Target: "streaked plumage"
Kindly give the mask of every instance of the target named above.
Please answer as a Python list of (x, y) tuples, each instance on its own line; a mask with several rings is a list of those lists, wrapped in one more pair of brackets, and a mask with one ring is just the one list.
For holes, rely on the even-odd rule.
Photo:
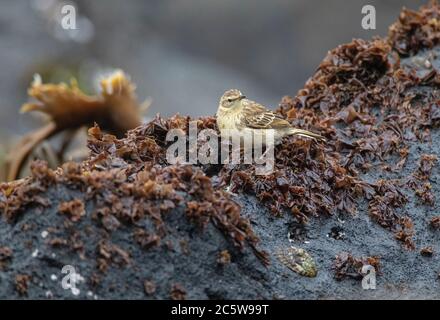
[(254, 101), (247, 99), (238, 89), (232, 89), (225, 92), (220, 101), (217, 113), (217, 123), (220, 130), (229, 129), (239, 130), (243, 134), (251, 133), (255, 134), (257, 133), (265, 135), (263, 130), (274, 129), (275, 141), (276, 144), (280, 143), (283, 137), (290, 135), (296, 135), (321, 140), (325, 140), (322, 136), (306, 130), (299, 129), (292, 127), (290, 123), (262, 105)]

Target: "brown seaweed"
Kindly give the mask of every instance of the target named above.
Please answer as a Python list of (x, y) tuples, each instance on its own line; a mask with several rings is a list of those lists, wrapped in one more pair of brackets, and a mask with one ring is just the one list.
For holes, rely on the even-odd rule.
[(359, 280), (363, 279), (362, 269), (364, 265), (368, 265), (373, 266), (377, 273), (380, 273), (380, 258), (376, 256), (368, 257), (362, 257), (358, 258), (353, 256), (349, 253), (344, 252), (338, 255), (337, 255), (332, 267), (335, 273), (335, 277), (338, 281), (348, 278)]
[(37, 130), (26, 135), (16, 147), (12, 149), (7, 158), (8, 165), (8, 181), (14, 180), (18, 177), (24, 162), (33, 149), (43, 141), (60, 132), (68, 132), (65, 139), (66, 145), (72, 133), (84, 126), (89, 126), (97, 122), (107, 131), (121, 137), (130, 129), (134, 128), (141, 124), (141, 109), (135, 94), (135, 86), (120, 69), (102, 80), (101, 85), (102, 91), (99, 96), (88, 96), (81, 91), (74, 80), (70, 86), (63, 83), (57, 85), (53, 84), (43, 84), (40, 77), (36, 76), (28, 91), (29, 96), (38, 101), (24, 104), (21, 109), (22, 113), (33, 111), (41, 112), (49, 116), (49, 122)]

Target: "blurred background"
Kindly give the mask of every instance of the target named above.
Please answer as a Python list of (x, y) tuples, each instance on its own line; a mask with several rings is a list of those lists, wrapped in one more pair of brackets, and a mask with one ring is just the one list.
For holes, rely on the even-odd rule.
[[(84, 91), (93, 92), (95, 88), (92, 81), (97, 73), (113, 68), (122, 68), (137, 85), (139, 100), (150, 98), (152, 102), (148, 117), (158, 113), (168, 116), (177, 112), (194, 116), (215, 114), (219, 97), (228, 88), (239, 88), (249, 97), (275, 108), (283, 95), (295, 95), (314, 71), (328, 50), (357, 37), (368, 38), (386, 35), (388, 26), (395, 21), (403, 5), (415, 9), (428, 1), (410, 0), (234, 0), (87, 0), (66, 1), (56, 0), (0, 0), (0, 149), (19, 135), (41, 125), (30, 115), (20, 115), (18, 111), (21, 104), (27, 101), (26, 91), (34, 73), (41, 73), (44, 82), (60, 82), (75, 75)], [(77, 7), (77, 32), (62, 30), (58, 18), (61, 5), (70, 3)], [(362, 8), (366, 4), (375, 5), (377, 16), (377, 30), (363, 30), (361, 26)]]

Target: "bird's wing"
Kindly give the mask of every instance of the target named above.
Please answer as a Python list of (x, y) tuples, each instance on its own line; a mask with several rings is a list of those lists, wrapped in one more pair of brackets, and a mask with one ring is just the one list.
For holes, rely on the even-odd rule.
[(242, 102), (243, 104), (243, 109), (242, 116), (240, 120), (242, 125), (250, 128), (261, 129), (275, 129), (286, 128), (290, 127), (290, 123), (287, 121), (281, 118), (273, 112), (260, 104), (250, 100), (246, 100)]

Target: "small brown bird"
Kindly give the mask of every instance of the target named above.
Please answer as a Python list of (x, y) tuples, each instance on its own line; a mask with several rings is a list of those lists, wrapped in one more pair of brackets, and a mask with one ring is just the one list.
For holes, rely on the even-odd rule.
[(326, 140), (323, 136), (312, 132), (292, 127), (290, 123), (262, 105), (247, 99), (238, 89), (232, 89), (225, 92), (221, 98), (217, 113), (217, 124), (220, 130), (228, 129), (237, 130), (243, 135), (252, 134), (264, 134), (265, 130), (270, 129), (274, 129), (274, 136), (275, 144), (279, 144), (285, 136), (296, 135), (321, 140)]

